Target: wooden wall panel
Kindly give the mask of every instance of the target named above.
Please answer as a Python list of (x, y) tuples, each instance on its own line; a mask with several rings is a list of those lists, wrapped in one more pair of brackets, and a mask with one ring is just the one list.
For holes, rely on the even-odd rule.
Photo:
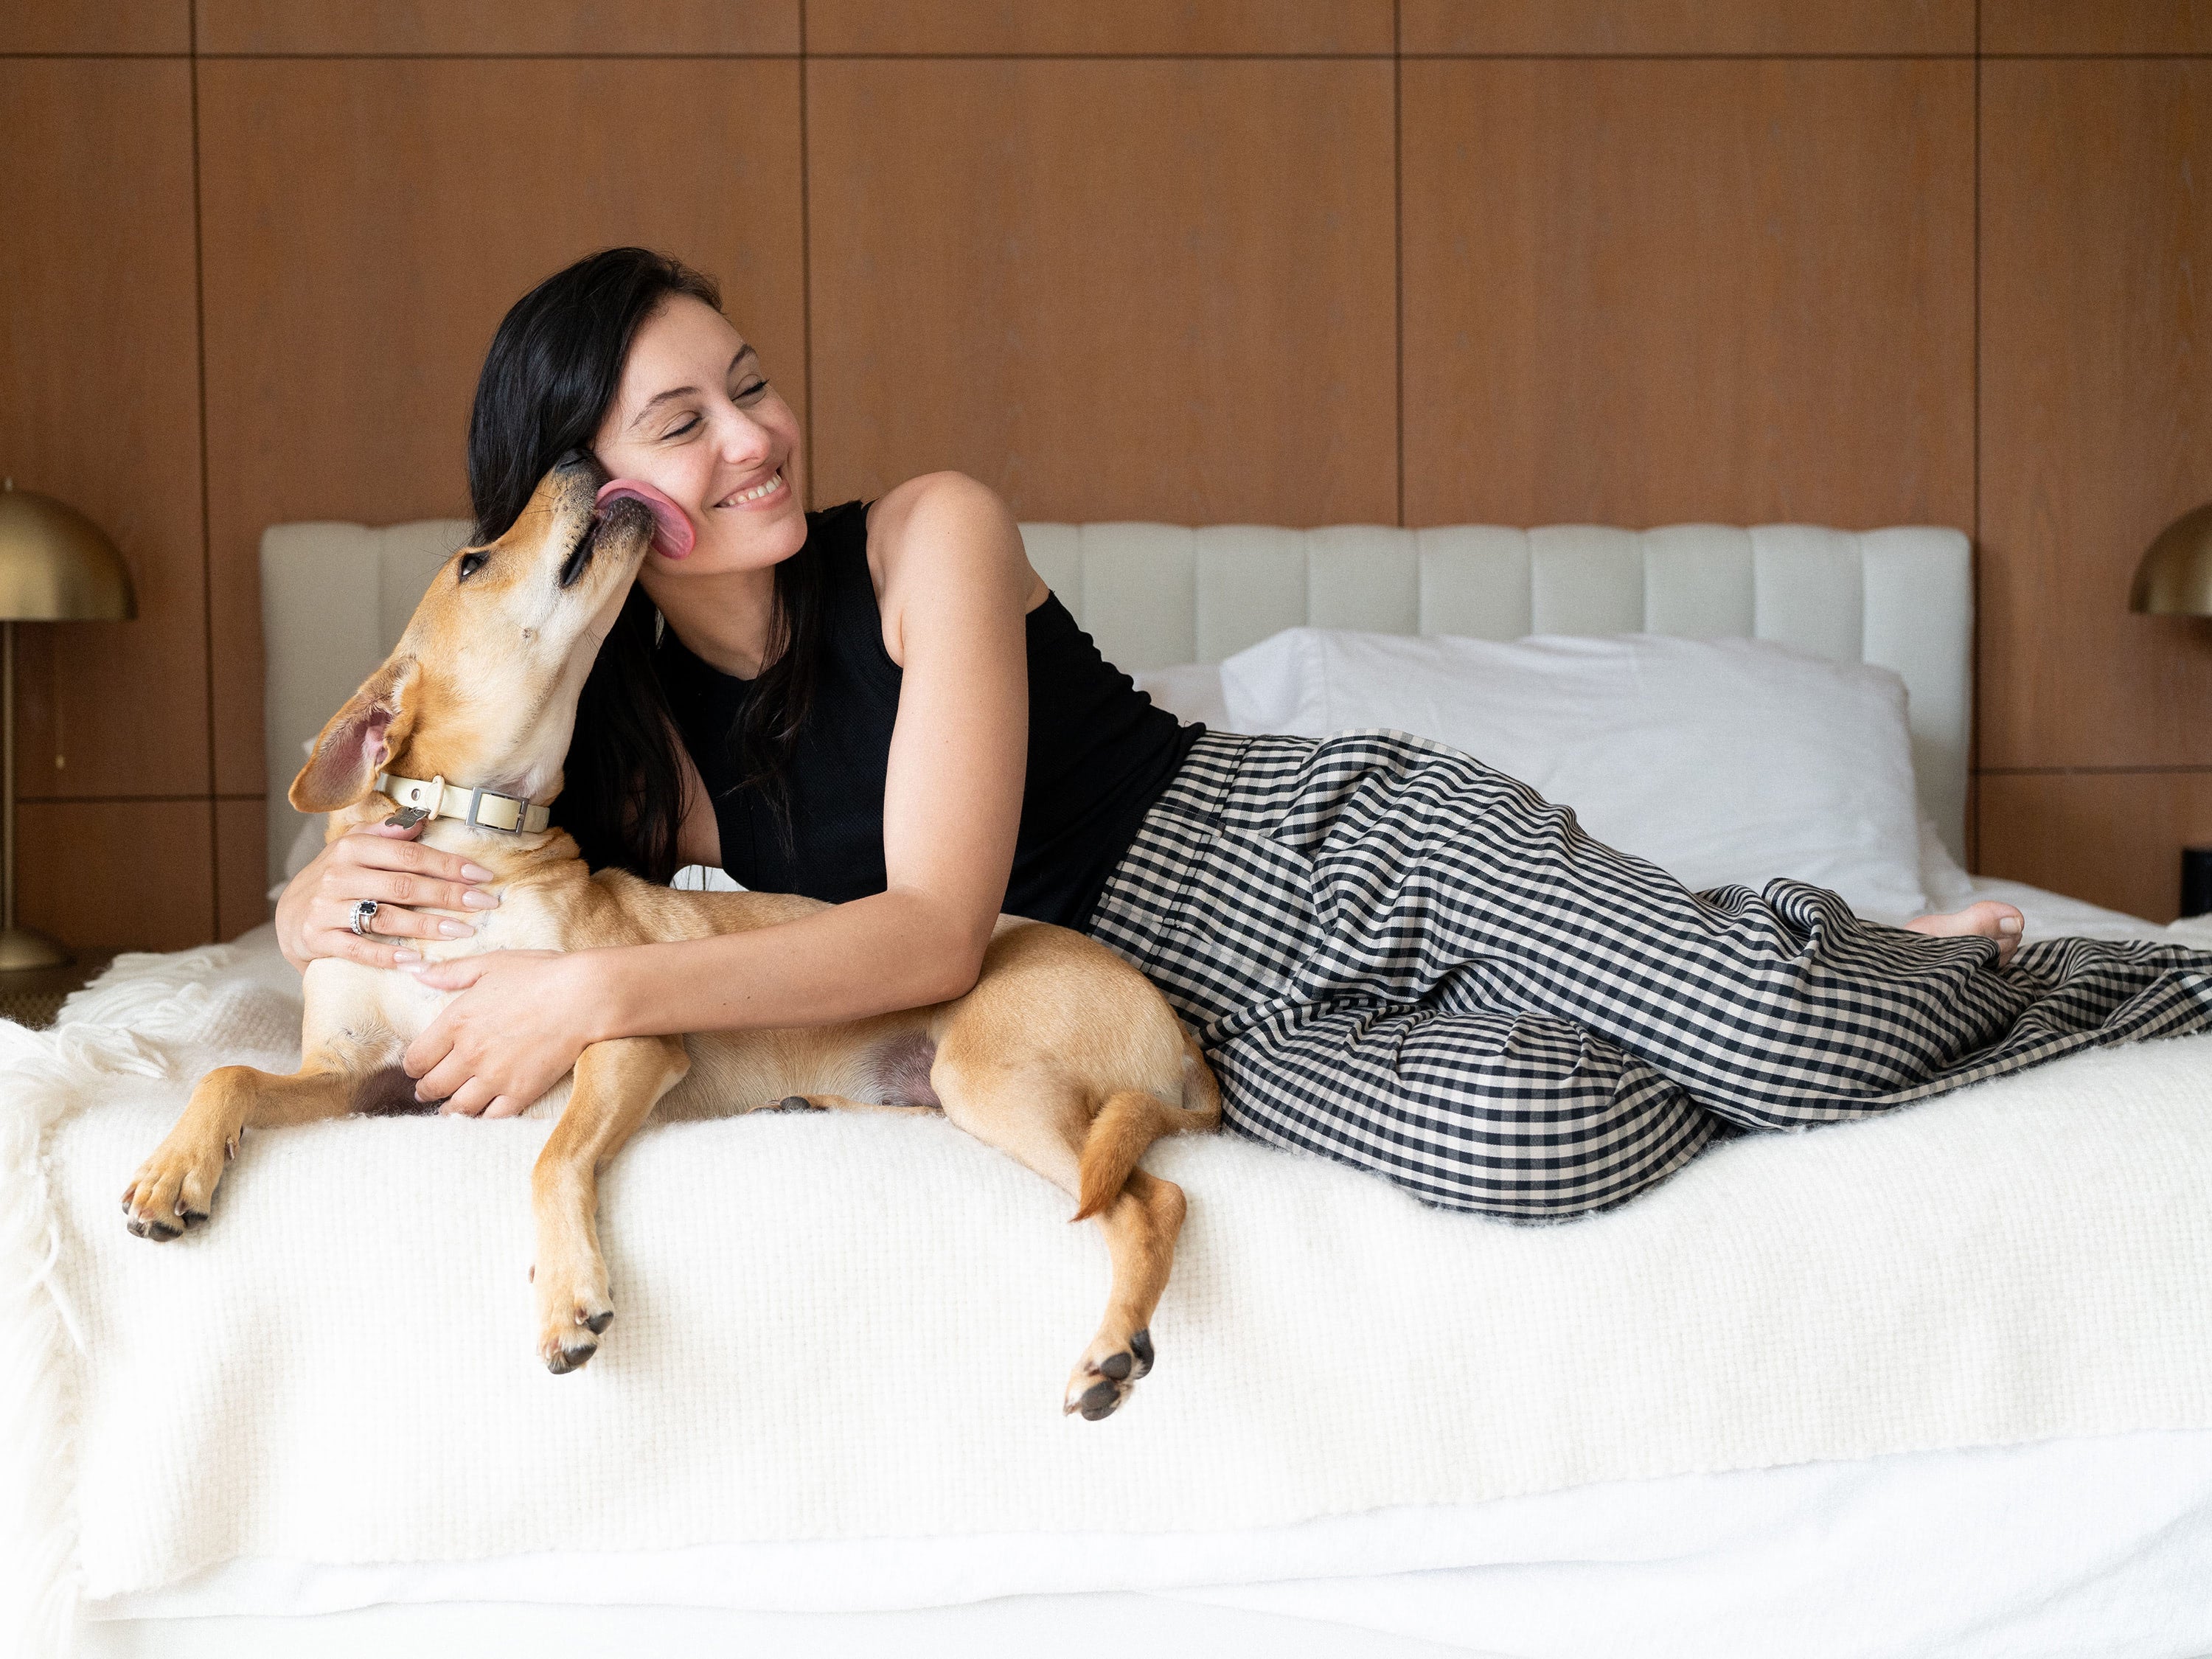
[(1392, 520), (1395, 510), (1391, 66), (1377, 62), (874, 61), (809, 64), (817, 499), (832, 502), (943, 466), (971, 471), (1031, 519), (1320, 523)]
[(1952, 61), (1571, 62), (1410, 61), (1402, 69), (1406, 514), (1409, 524), (1802, 520), (1855, 527), (1919, 522), (1967, 526), (1972, 519), (1973, 65)]
[[(466, 402), (491, 327), (529, 283), (589, 248), (629, 239), (668, 246), (714, 272), (804, 418), (809, 305), (821, 390), (811, 435), (820, 501), (949, 465), (976, 472), (1030, 517), (1383, 522), (1407, 521), (1923, 520), (1977, 527), (1982, 573), (1980, 816), (1984, 866), (2148, 915), (2171, 914), (2181, 842), (2212, 836), (2212, 623), (2128, 616), (2125, 579), (2151, 532), (2212, 492), (2212, 405), (2195, 273), (2212, 267), (2198, 183), (2212, 173), (2212, 0), (642, 0), (0, 1), (0, 470), (82, 505), (118, 537), (140, 587), (140, 621), (25, 628), (19, 678), (26, 915), (78, 945), (185, 945), (263, 918), (258, 539), (266, 522), (319, 516), (390, 520), (463, 510)], [(209, 518), (203, 523), (198, 254), (204, 254)]]
[(182, 53), (190, 50), (190, 0), (0, 0), (0, 52), (44, 53)]
[(2020, 880), (2160, 922), (2173, 920), (2179, 901), (2180, 849), (2185, 845), (2212, 845), (2212, 773), (2176, 771), (2151, 773), (1984, 774), (1981, 777), (1981, 870), (1990, 875)]
[(792, 53), (799, 50), (799, 0), (627, 0), (612, 6), (590, 0), (198, 0), (198, 51), (210, 54), (482, 54), (548, 55)]
[(1393, 49), (1392, 0), (806, 0), (807, 51), (818, 53), (1176, 54), (1234, 53), (1389, 53)]
[(1981, 0), (1982, 50), (1992, 53), (2212, 53), (2212, 0)]
[(1401, 0), (1401, 49), (1409, 53), (1531, 54), (1970, 53), (1974, 50), (1975, 0), (1859, 0), (1810, 3), (1804, 0)]
[(2212, 220), (2203, 210), (2203, 181), (2212, 178), (2212, 62), (1993, 62), (1984, 66), (1982, 229), (1981, 765), (1996, 768), (2212, 764), (2212, 641), (2201, 624), (2128, 613), (2128, 585), (2142, 552), (2161, 526), (2212, 496), (2212, 332), (2202, 273), (2212, 270)]
[(19, 787), (26, 797), (205, 793), (208, 785), (208, 738), (189, 65), (172, 59), (0, 59), (0, 470), (85, 512), (118, 543), (134, 580), (139, 615), (131, 623), (24, 624), (19, 676)]
[(214, 806), (216, 827), (215, 884), (216, 938), (228, 940), (269, 919), (272, 910), (266, 896), (270, 882), (266, 854), (267, 816), (264, 801), (254, 799), (216, 800)]
[(21, 921), (74, 948), (180, 949), (207, 942), (215, 936), (210, 803), (199, 800), (107, 803), (49, 802), (24, 804), (20, 809), (19, 907)]
[[(211, 533), (214, 561), (217, 791), (246, 794), (264, 787), (258, 543), (267, 524), (312, 518), (383, 523), (466, 512), (465, 437), (476, 374), (499, 318), (532, 283), (593, 248), (630, 241), (665, 248), (720, 278), (731, 313), (803, 415), (805, 380), (797, 64), (774, 61), (216, 61), (201, 64)], [(680, 141), (641, 111), (684, 111)], [(559, 112), (562, 142), (546, 143), (546, 112)]]

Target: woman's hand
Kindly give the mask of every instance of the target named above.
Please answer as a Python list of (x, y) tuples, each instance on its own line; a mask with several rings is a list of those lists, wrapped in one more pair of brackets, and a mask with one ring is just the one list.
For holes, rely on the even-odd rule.
[(528, 1109), (573, 1067), (583, 1049), (599, 1036), (593, 1022), (607, 1003), (594, 966), (605, 959), (600, 952), (504, 951), (460, 958), (416, 970), (416, 980), (436, 989), (462, 992), (410, 1044), (402, 1061), (421, 1101), (442, 1101), (447, 1112), (506, 1118)]
[[(405, 967), (421, 957), (405, 944), (410, 939), (459, 939), (472, 935), (474, 927), (453, 917), (424, 914), (426, 908), (463, 912), (495, 908), (499, 900), (475, 884), (493, 878), (492, 872), (461, 858), (418, 843), (422, 826), (362, 825), (331, 842), (289, 884), (278, 902), (275, 922), (281, 951), (301, 971), (316, 957), (338, 957), (377, 968)], [(372, 938), (359, 937), (351, 930), (352, 907), (363, 898), (379, 901)]]

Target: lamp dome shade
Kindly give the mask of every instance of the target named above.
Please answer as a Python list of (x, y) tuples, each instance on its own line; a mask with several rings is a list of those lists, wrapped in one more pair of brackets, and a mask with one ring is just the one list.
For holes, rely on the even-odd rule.
[(2157, 614), (2212, 616), (2212, 503), (2185, 514), (2156, 537), (2139, 563), (2131, 588), (2130, 605), (2131, 611)]
[(135, 599), (127, 568), (111, 539), (90, 520), (64, 502), (35, 492), (7, 488), (0, 490), (0, 620), (118, 620), (135, 617)]

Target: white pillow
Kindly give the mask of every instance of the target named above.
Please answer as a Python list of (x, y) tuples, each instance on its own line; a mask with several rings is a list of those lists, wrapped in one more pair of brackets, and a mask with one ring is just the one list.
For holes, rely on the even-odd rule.
[(1222, 671), (1219, 665), (1182, 665), (1133, 674), (1136, 688), (1148, 696), (1154, 703), (1185, 723), (1201, 723), (1214, 730), (1225, 731), (1234, 729), (1223, 695)]
[(1275, 635), (1221, 665), (1230, 730), (1319, 736), (1357, 727), (1391, 727), (1449, 743), (1573, 809), (1589, 835), (1659, 864), (1695, 890), (1788, 875), (1831, 889), (1865, 916), (1897, 922), (1923, 913), (1918, 818), (1902, 682), (1887, 669), (1820, 659), (1768, 642), (1740, 638), (1695, 641), (1663, 636), (1538, 637), (1510, 643), (1297, 628)]

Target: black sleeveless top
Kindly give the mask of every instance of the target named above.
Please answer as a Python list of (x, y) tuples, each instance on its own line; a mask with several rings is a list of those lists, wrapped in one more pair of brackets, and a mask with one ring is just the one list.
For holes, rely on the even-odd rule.
[[(732, 738), (753, 683), (720, 673), (664, 631), (659, 662), (679, 732), (714, 805), (725, 871), (743, 887), (842, 902), (884, 890), (887, 882), (882, 831), (887, 761), (903, 672), (887, 655), (866, 555), (866, 501), (854, 501), (808, 515), (809, 538), (795, 557), (821, 561), (826, 592), (821, 648), (808, 715), (794, 744), (787, 781), (790, 816), (788, 841), (774, 805), (756, 788), (741, 788)], [(1149, 809), (1205, 728), (1179, 723), (1106, 660), (1055, 595), (1029, 612), (1025, 623), (1030, 709), (1026, 781), (1004, 912), (1079, 928)]]

